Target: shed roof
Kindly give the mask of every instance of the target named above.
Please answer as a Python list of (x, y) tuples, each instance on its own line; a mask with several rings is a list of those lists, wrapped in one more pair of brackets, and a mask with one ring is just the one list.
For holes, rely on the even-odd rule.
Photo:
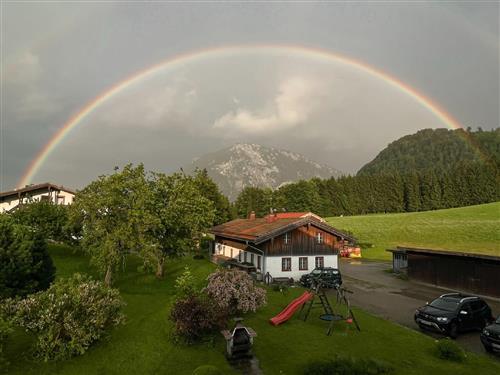
[(422, 254), (437, 255), (450, 256), (471, 258), (484, 259), (498, 261), (500, 261), (500, 256), (473, 253), (469, 252), (463, 252), (447, 250), (434, 249), (418, 248), (414, 248), (398, 246), (396, 249), (387, 249), (387, 251), (399, 253), (413, 253)]

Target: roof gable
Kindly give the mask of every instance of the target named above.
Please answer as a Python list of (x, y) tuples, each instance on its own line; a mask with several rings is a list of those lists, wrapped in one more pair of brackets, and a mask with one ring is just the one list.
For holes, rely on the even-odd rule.
[(317, 215), (308, 215), (304, 217), (289, 217), (281, 218), (278, 216), (271, 220), (269, 217), (264, 218), (246, 219), (237, 219), (211, 228), (210, 232), (215, 235), (219, 236), (247, 241), (257, 244), (262, 243), (270, 239), (302, 226), (311, 225), (336, 236), (354, 242), (355, 238), (332, 227)]

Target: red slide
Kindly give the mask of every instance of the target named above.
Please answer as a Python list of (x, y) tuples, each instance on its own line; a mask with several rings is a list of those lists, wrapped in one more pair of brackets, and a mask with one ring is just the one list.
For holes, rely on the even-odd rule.
[(270, 319), (271, 324), (276, 326), (290, 319), (298, 308), (308, 301), (314, 296), (312, 292), (305, 291), (301, 296), (295, 299), (280, 313), (276, 316)]

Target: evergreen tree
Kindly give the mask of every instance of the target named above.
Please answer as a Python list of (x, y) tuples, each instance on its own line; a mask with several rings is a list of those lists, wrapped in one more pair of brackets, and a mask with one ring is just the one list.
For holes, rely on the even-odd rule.
[(254, 211), (257, 217), (262, 217), (270, 212), (273, 203), (272, 200), (272, 190), (255, 187), (246, 187), (241, 191), (236, 200), (234, 204), (236, 210), (237, 216), (243, 218), (247, 217), (250, 212)]

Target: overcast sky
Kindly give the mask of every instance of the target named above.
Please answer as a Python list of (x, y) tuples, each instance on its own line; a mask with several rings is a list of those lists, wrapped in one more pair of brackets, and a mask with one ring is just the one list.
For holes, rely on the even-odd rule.
[[(56, 2), (24, 3), (3, 1), (1, 7), (2, 76), (1, 191), (15, 187), (30, 161), (71, 116), (108, 88), (137, 72), (177, 55), (199, 50), (230, 45), (290, 44), (323, 49), (350, 57), (388, 73), (412, 87), (445, 109), (463, 125), (491, 129), (499, 126), (499, 6), (497, 2), (383, 3), (242, 3), (217, 2), (211, 3), (62, 3)], [(171, 172), (200, 155), (239, 142), (251, 142), (288, 149), (346, 172), (354, 173), (393, 140), (422, 128), (446, 126), (437, 117), (407, 94), (353, 66), (277, 48), (219, 55), (203, 59), (187, 60), (173, 68), (163, 70), (119, 93), (95, 110), (57, 146), (31, 182), (49, 181), (79, 188), (96, 177), (128, 162), (144, 162), (149, 169)]]

